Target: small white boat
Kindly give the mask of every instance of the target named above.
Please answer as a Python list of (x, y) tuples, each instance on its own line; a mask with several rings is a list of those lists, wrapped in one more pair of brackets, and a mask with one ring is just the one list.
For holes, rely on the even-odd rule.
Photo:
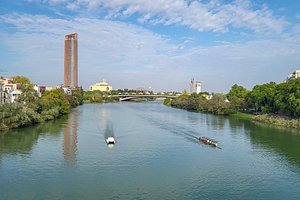
[(115, 144), (116, 142), (114, 137), (109, 137), (106, 139), (106, 143), (109, 144)]

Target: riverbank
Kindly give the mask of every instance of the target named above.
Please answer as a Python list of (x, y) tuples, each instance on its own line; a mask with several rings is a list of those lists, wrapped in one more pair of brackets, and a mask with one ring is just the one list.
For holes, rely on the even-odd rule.
[(300, 129), (300, 119), (293, 119), (281, 116), (276, 115), (264, 114), (257, 115), (246, 113), (237, 112), (237, 113), (232, 114), (229, 116), (236, 118), (245, 120), (249, 120), (258, 122), (262, 123), (276, 126), (289, 128)]
[[(222, 94), (214, 93), (210, 94), (206, 92), (194, 93), (189, 94), (185, 93), (173, 99), (166, 99), (164, 102), (165, 105), (190, 111), (205, 113), (209, 113), (217, 115), (226, 115), (244, 119), (271, 124), (278, 126), (300, 129), (300, 107), (299, 103), (300, 95), (299, 91), (300, 89), (300, 78), (277, 84), (274, 82), (267, 83), (260, 85), (255, 85), (252, 90), (248, 90), (242, 86), (234, 84), (228, 94)], [(263, 113), (263, 115), (255, 115), (251, 116), (251, 114), (239, 113), (245, 111), (252, 113)]]
[(232, 113), (230, 116), (235, 118), (247, 120), (252, 120), (255, 115), (249, 113), (235, 112), (237, 113)]
[(274, 115), (268, 115), (264, 114), (266, 115), (255, 115), (251, 117), (251, 120), (264, 123), (273, 125), (283, 127), (289, 128), (300, 129), (300, 119), (291, 119), (278, 116)]
[(229, 116), (232, 117), (239, 119), (247, 120), (251, 121), (258, 122), (270, 125), (281, 127), (299, 129), (300, 131), (300, 119), (293, 119), (285, 117), (275, 115), (265, 114), (256, 115), (248, 113), (237, 112), (237, 113), (230, 114)]
[(58, 118), (69, 113), (70, 113), (71, 108), (77, 107), (78, 105), (82, 105), (83, 101), (82, 90), (80, 89), (73, 90), (71, 95), (65, 94), (61, 89), (56, 89), (49, 91), (45, 91), (41, 97), (38, 97), (36, 93), (32, 91), (24, 91), (18, 98), (17, 102), (4, 104), (0, 104), (0, 131), (4, 131), (10, 129), (29, 126)]
[[(261, 114), (257, 115), (249, 113), (239, 112), (235, 112), (232, 110), (228, 109), (229, 105), (227, 105), (228, 112), (220, 112), (218, 113), (209, 111), (218, 110), (218, 106), (214, 106), (217, 108), (210, 109), (206, 108), (207, 109), (199, 109), (200, 106), (185, 106), (184, 102), (178, 105), (177, 102), (174, 107), (174, 105), (170, 99), (167, 99), (164, 103), (164, 105), (171, 107), (185, 110), (194, 112), (205, 113), (213, 114), (218, 115), (225, 115), (236, 118), (246, 120), (254, 121), (258, 122), (277, 126), (282, 127), (298, 129), (300, 129), (300, 119), (295, 119), (287, 117), (275, 115), (273, 114)], [(188, 109), (191, 108), (193, 109)]]

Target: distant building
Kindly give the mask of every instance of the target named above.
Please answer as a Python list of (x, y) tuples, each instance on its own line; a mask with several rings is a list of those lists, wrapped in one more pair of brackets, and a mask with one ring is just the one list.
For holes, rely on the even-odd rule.
[(17, 96), (14, 91), (15, 91), (20, 88), (20, 84), (17, 84), (13, 83), (12, 79), (8, 78), (3, 78), (3, 76), (0, 80), (0, 104), (9, 103), (10, 103), (14, 102), (15, 98), (17, 98), (18, 94)]
[(112, 90), (112, 86), (108, 85), (108, 84), (104, 78), (102, 81), (102, 82), (94, 84), (95, 85), (90, 85), (89, 87), (89, 91), (94, 91), (98, 90), (104, 92), (110, 92)]
[(2, 86), (4, 86), (3, 82), (0, 82), (0, 104), (9, 103), (10, 103), (11, 100), (10, 97), (9, 93), (3, 89), (4, 87)]
[(191, 93), (195, 93), (199, 94), (201, 91), (201, 82), (195, 81), (193, 80), (195, 79), (191, 79), (190, 88), (190, 93), (193, 94)]
[(75, 34), (66, 35), (65, 37), (64, 56), (64, 86), (74, 88), (78, 87), (78, 37), (77, 33), (73, 33)]
[(300, 77), (300, 70), (297, 70), (295, 71), (287, 77), (286, 81), (289, 81)]
[(73, 88), (67, 86), (61, 85), (59, 85), (55, 88), (57, 89), (61, 89), (64, 93), (68, 95), (72, 95), (72, 90)]
[(42, 93), (46, 91), (46, 86), (34, 85), (34, 89), (39, 97), (41, 97)]
[(16, 100), (22, 93), (20, 90), (15, 90), (10, 93), (11, 99), (11, 103), (14, 103)]
[(14, 87), (13, 84), (5, 84), (2, 86), (3, 90), (4, 91), (5, 91), (9, 93), (13, 91), (14, 91)]
[(56, 87), (48, 86), (47, 85), (45, 90), (48, 91), (56, 89)]

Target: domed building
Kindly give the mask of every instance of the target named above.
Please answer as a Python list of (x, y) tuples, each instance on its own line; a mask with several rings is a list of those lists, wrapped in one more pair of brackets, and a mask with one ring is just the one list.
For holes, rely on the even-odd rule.
[(112, 86), (108, 85), (108, 84), (104, 78), (102, 81), (103, 82), (97, 83), (93, 84), (95, 85), (90, 85), (89, 87), (89, 91), (94, 91), (98, 90), (102, 92), (110, 92), (112, 90)]

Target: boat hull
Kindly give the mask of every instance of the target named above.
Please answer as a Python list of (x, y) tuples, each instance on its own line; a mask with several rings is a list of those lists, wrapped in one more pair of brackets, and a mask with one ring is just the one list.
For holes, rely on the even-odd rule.
[(215, 141), (211, 139), (204, 137), (199, 138), (200, 141), (206, 144), (217, 147), (218, 145), (217, 141)]

